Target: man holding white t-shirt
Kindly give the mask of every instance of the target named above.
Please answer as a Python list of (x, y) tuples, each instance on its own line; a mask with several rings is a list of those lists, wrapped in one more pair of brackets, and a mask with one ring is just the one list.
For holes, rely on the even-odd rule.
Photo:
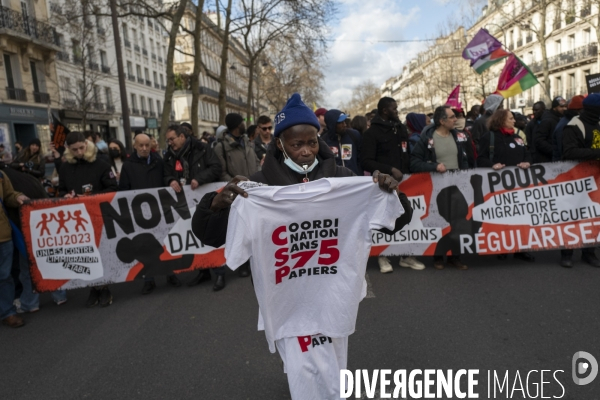
[(334, 154), (318, 137), (319, 122), (313, 113), (295, 93), (275, 119), (275, 146), (270, 146), (262, 170), (251, 176), (249, 183), (245, 177), (236, 177), (219, 193), (210, 193), (204, 196), (197, 208), (192, 221), (192, 230), (204, 244), (219, 247), (227, 240), (226, 255), (228, 265), (234, 269), (250, 258), (256, 293), (260, 308), (259, 327), (264, 329), (271, 352), (278, 350), (283, 361), (293, 399), (339, 399), (339, 371), (346, 368), (348, 336), (354, 332), (358, 305), (366, 293), (365, 270), (371, 244), (371, 228), (391, 234), (410, 222), (412, 211), (406, 195), (396, 192), (398, 183), (391, 176), (375, 172), (373, 177), (354, 177), (350, 170), (336, 165)]

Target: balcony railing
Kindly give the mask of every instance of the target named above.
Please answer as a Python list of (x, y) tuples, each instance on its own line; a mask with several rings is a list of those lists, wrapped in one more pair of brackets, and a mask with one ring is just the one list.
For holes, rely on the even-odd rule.
[[(569, 64), (587, 59), (596, 58), (598, 54), (598, 43), (592, 43), (587, 45), (581, 46), (569, 51), (564, 52), (548, 58), (548, 69), (550, 70)], [(530, 69), (535, 73), (542, 71), (542, 61), (530, 64)]]
[(49, 45), (58, 46), (58, 38), (55, 28), (49, 24), (39, 21), (32, 17), (25, 17), (22, 12), (16, 11), (6, 7), (0, 7), (0, 29), (5, 29), (17, 33), (21, 35), (25, 35)]
[(580, 12), (580, 17), (584, 18), (585, 17), (589, 16), (591, 13), (591, 6), (589, 5), (587, 5), (583, 7)]
[(92, 108), (96, 111), (104, 111), (105, 108), (104, 103), (98, 102), (92, 102), (91, 104)]
[(202, 95), (207, 95), (214, 98), (219, 98), (219, 93), (216, 91), (207, 87), (201, 86), (200, 89), (199, 94)]
[(146, 118), (149, 114), (149, 112), (145, 110), (141, 110), (143, 111), (141, 112), (142, 116), (146, 116)]
[(134, 82), (135, 82), (136, 79), (134, 75), (130, 74), (128, 74), (128, 80)]
[(150, 111), (149, 114), (150, 117), (156, 117), (156, 112), (154, 111)]
[(7, 87), (6, 90), (8, 99), (12, 100), (23, 101), (27, 101), (27, 97), (26, 92), (24, 89), (14, 88)]
[(111, 72), (111, 70), (109, 66), (103, 65), (101, 67), (103, 73), (110, 74)]
[(145, 56), (148, 56), (148, 52), (147, 49), (143, 48), (142, 50), (142, 54)]
[(139, 115), (139, 109), (133, 108), (131, 108), (130, 111), (131, 114), (134, 115)]
[(134, 45), (134, 49), (136, 52), (140, 52), (140, 46), (136, 44)]
[(138, 76), (137, 81), (138, 83), (143, 84), (144, 84), (144, 79), (139, 77)]
[(57, 52), (56, 54), (56, 58), (61, 61), (68, 62), (69, 62), (70, 58), (69, 53), (63, 52)]
[(130, 48), (131, 48), (131, 43), (128, 39), (124, 39), (124, 43), (125, 47)]
[(63, 107), (66, 109), (74, 109), (77, 107), (77, 103), (76, 100), (67, 98), (68, 99), (63, 99)]
[(115, 111), (115, 106), (111, 104), (110, 104), (106, 106), (106, 111), (109, 113), (114, 113)]
[(160, 89), (160, 85), (158, 83), (154, 83), (154, 87), (157, 89)]
[(149, 80), (145, 80), (145, 84), (150, 87), (152, 86), (152, 82)]
[(35, 103), (48, 104), (50, 103), (50, 97), (48, 93), (36, 92), (34, 90), (33, 94)]
[(98, 63), (96, 63), (91, 61), (87, 63), (89, 64), (88, 65), (90, 69), (95, 71), (99, 71), (99, 67)]

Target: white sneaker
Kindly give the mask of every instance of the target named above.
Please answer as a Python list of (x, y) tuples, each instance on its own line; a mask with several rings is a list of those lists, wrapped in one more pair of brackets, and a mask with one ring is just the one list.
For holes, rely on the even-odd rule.
[(378, 257), (378, 261), (381, 273), (389, 273), (393, 272), (393, 268), (388, 258), (383, 256), (379, 256), (381, 257)]
[(425, 265), (419, 261), (413, 256), (408, 256), (410, 257), (400, 257), (399, 266), (404, 267), (411, 268), (415, 270), (421, 270), (425, 269)]

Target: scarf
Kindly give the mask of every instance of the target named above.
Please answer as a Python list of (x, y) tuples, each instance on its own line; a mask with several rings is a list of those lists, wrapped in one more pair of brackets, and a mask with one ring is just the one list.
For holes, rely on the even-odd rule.
[(515, 130), (513, 129), (507, 129), (503, 127), (501, 129), (500, 127), (500, 131), (503, 135), (512, 136), (515, 132)]
[(455, 129), (459, 131), (463, 131), (466, 125), (466, 119), (462, 118), (458, 118), (455, 123), (454, 128)]

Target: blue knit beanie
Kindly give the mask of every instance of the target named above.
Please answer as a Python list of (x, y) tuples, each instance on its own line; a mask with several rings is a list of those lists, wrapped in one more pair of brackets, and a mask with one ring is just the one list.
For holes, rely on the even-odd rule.
[(313, 111), (303, 103), (299, 93), (294, 93), (288, 100), (283, 109), (275, 116), (274, 121), (275, 125), (274, 136), (277, 137), (285, 130), (293, 126), (302, 124), (313, 125), (318, 131), (321, 128), (318, 120)]
[(600, 106), (600, 93), (593, 93), (589, 95), (583, 100), (583, 107), (587, 106), (596, 107)]

